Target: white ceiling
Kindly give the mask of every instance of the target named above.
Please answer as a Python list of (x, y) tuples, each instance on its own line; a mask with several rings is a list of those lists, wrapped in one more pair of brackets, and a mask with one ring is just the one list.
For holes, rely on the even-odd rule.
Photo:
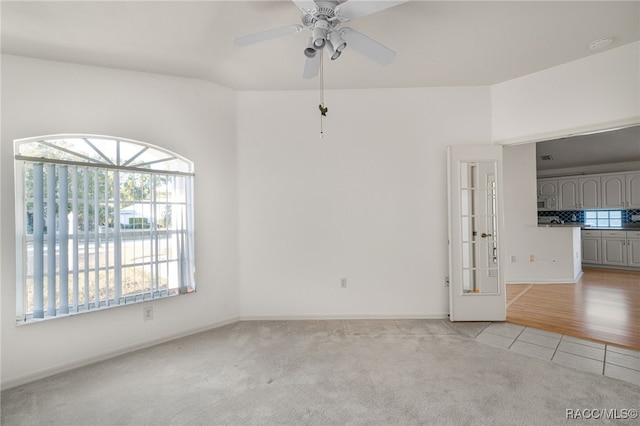
[[(271, 28), (300, 23), (300, 11), (290, 0), (270, 1), (13, 1), (1, 0), (1, 37), (3, 53), (54, 60), (204, 79), (238, 90), (289, 90), (318, 88), (318, 79), (306, 80), (301, 77), (308, 31), (242, 48), (233, 45), (233, 38)], [(545, 69), (593, 54), (588, 47), (589, 43), (603, 36), (614, 36), (614, 42), (609, 49), (640, 40), (640, 1), (426, 1), (413, 0), (388, 10), (355, 20), (348, 25), (396, 51), (396, 61), (383, 67), (347, 48), (339, 59), (325, 63), (325, 87), (331, 89), (384, 88), (489, 85)], [(554, 161), (538, 164), (539, 170), (636, 160), (640, 160), (640, 127), (627, 130), (538, 143), (538, 155), (553, 155)]]
[[(289, 90), (318, 88), (318, 79), (304, 80), (301, 76), (308, 31), (242, 48), (233, 45), (232, 38), (271, 28), (300, 23), (299, 9), (290, 1), (105, 1), (49, 1), (39, 2), (2, 0), (2, 53), (205, 79), (238, 90)], [(615, 36), (611, 49), (640, 39), (640, 2), (636, 1), (532, 1), (447, 1), (443, 2), (414, 0), (382, 12), (355, 20), (348, 25), (398, 52), (394, 63), (382, 67), (348, 48), (339, 59), (325, 64), (325, 88), (381, 88), (489, 85), (548, 68), (593, 54), (588, 47), (590, 42), (602, 36)]]
[[(537, 170), (548, 170), (631, 162), (635, 161), (640, 163), (640, 125), (611, 131), (540, 142), (536, 143), (536, 150)], [(549, 156), (553, 156), (552, 160), (542, 161), (541, 156)]]

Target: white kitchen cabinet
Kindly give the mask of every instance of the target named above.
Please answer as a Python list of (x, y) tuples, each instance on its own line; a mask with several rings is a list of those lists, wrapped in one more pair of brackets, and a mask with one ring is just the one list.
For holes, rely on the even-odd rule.
[(581, 209), (597, 209), (601, 207), (601, 180), (600, 176), (585, 176), (578, 179), (579, 185), (579, 204)]
[(564, 179), (558, 179), (558, 210), (576, 210), (580, 209), (579, 183), (579, 179), (574, 179), (572, 178), (568, 179), (562, 178)]
[(557, 179), (537, 179), (538, 196), (557, 197), (558, 193), (558, 186), (557, 188), (558, 183)]
[(557, 210), (609, 209), (640, 209), (640, 171), (605, 174), (593, 175), (585, 175), (577, 177), (542, 178), (537, 180), (538, 197), (547, 198), (553, 198), (557, 200)]
[(633, 267), (640, 267), (640, 231), (627, 231), (627, 262), (628, 266)]
[(600, 176), (586, 176), (578, 178), (566, 178), (558, 179), (559, 205), (558, 210), (597, 209), (601, 207), (601, 185)]
[(625, 231), (602, 231), (602, 264), (606, 265), (627, 266), (627, 237)]
[(625, 175), (626, 179), (626, 194), (627, 208), (640, 208), (640, 172), (636, 172), (632, 173), (628, 173)]
[[(627, 179), (625, 174), (618, 174), (614, 175), (605, 175), (601, 177), (602, 197), (602, 202), (601, 204), (603, 208), (625, 208), (627, 199), (626, 188), (627, 184), (626, 183)], [(638, 185), (640, 189), (640, 179)]]
[(582, 230), (581, 234), (582, 250), (582, 264), (615, 266), (640, 268), (640, 230), (636, 231), (612, 230)]
[(601, 244), (602, 240), (601, 235), (601, 231), (594, 231), (584, 230), (581, 232), (582, 248), (582, 263), (593, 264), (602, 264), (601, 253)]

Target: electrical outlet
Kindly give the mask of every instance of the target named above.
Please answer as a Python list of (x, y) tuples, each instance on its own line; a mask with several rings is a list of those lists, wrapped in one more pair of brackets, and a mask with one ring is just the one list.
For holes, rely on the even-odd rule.
[(510, 258), (511, 263), (516, 263), (516, 256), (513, 256), (513, 254)]
[(153, 318), (153, 306), (145, 306), (147, 307), (143, 307), (143, 320), (145, 321), (152, 320)]
[(341, 278), (341, 288), (347, 288), (347, 278)]
[(535, 262), (535, 258), (534, 255), (529, 255), (529, 262)]
[(449, 287), (450, 283), (449, 278), (450, 277), (446, 276), (444, 278), (444, 287)]

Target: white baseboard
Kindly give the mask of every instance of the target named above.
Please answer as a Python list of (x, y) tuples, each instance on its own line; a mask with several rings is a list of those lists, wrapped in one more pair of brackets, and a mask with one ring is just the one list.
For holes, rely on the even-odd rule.
[(67, 363), (63, 363), (35, 371), (3, 381), (0, 385), (0, 389), (4, 390), (12, 388), (51, 376), (99, 362), (122, 355), (177, 339), (231, 324), (239, 321), (240, 317), (233, 317), (224, 319), (205, 326), (170, 335), (157, 339), (148, 341), (138, 344), (127, 346), (102, 354)]
[(583, 274), (583, 272), (584, 271), (580, 270), (574, 279), (574, 282), (577, 283), (578, 283)]
[(582, 265), (585, 267), (596, 269), (606, 269), (622, 271), (629, 271), (640, 272), (640, 268), (636, 267), (624, 266), (611, 265), (601, 264), (586, 264), (586, 263)]

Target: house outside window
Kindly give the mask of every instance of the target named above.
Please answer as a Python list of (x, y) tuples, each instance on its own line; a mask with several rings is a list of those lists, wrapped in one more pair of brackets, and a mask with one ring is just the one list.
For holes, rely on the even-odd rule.
[(177, 154), (149, 144), (125, 139), (90, 135), (64, 135), (17, 140), (15, 144), (17, 258), (17, 319), (20, 323), (86, 312), (187, 293), (195, 291), (193, 200), (193, 163)]

